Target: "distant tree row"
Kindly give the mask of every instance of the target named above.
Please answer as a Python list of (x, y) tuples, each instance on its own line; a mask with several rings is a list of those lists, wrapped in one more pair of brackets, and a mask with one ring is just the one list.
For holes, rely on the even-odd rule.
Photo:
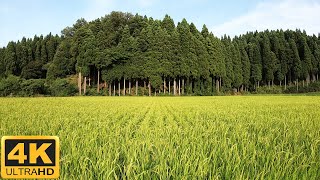
[(176, 25), (167, 14), (163, 20), (158, 20), (128, 13), (112, 12), (112, 13), (96, 20), (89, 22), (80, 18), (72, 27), (68, 27), (62, 30), (61, 36), (54, 36), (50, 34), (46, 36), (36, 36), (32, 39), (23, 38), (21, 41), (8, 43), (7, 47), (0, 48), (0, 77), (5, 78), (11, 75), (19, 76), (25, 79), (46, 79), (47, 84), (58, 78), (63, 78), (77, 74), (79, 94), (85, 94), (88, 87), (96, 86), (97, 93), (102, 89), (110, 95), (136, 95), (141, 94), (150, 95), (155, 93), (178, 95), (210, 95), (222, 91), (254, 91), (261, 86), (269, 87), (276, 85), (281, 86), (285, 89), (289, 86), (308, 86), (310, 82), (318, 81), (320, 66), (320, 38), (314, 35), (310, 36), (299, 30), (252, 32), (232, 38), (228, 36), (217, 38), (204, 26), (200, 32), (193, 23), (189, 23), (184, 19)]

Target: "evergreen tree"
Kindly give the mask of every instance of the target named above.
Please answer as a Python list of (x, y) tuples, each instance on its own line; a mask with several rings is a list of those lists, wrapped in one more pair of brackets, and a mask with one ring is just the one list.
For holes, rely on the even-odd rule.
[(309, 81), (310, 79), (310, 75), (312, 72), (312, 55), (308, 45), (305, 38), (303, 37), (302, 36), (300, 40), (302, 45), (300, 59), (301, 57), (301, 67), (302, 67), (301, 71), (303, 80), (305, 80)]
[(162, 28), (166, 29), (166, 30), (170, 35), (175, 29), (175, 25), (173, 20), (169, 15), (165, 15), (165, 17), (162, 22), (161, 24)]
[(292, 57), (292, 66), (293, 64), (292, 71), (292, 75), (293, 79), (298, 81), (298, 80), (301, 76), (301, 70), (302, 70), (300, 57), (299, 56), (298, 48), (297, 48), (296, 44), (293, 39), (289, 39), (289, 44), (291, 49)]
[(274, 76), (276, 65), (277, 58), (276, 57), (274, 53), (274, 52), (271, 51), (270, 47), (270, 43), (269, 38), (265, 35), (264, 34), (262, 41), (262, 59), (265, 76), (265, 80), (268, 84), (270, 88), (270, 82), (274, 80)]
[(233, 69), (234, 76), (233, 85), (234, 88), (238, 89), (243, 83), (242, 66), (240, 53), (238, 45), (236, 42), (233, 42), (231, 48), (232, 55)]
[(17, 69), (16, 56), (15, 47), (15, 43), (11, 41), (12, 42), (9, 42), (6, 49), (5, 50), (4, 61), (6, 66), (6, 70), (5, 72), (6, 76), (13, 74), (13, 75), (17, 75)]
[(259, 87), (259, 83), (262, 79), (262, 68), (261, 55), (258, 47), (257, 44), (251, 43), (249, 43), (248, 48), (248, 55), (250, 60), (251, 68), (251, 78), (254, 83), (253, 85), (256, 87)]
[(228, 89), (232, 88), (232, 84), (234, 80), (234, 76), (233, 61), (233, 55), (232, 46), (230, 38), (225, 36), (223, 40), (223, 42), (225, 46), (224, 50), (224, 54), (226, 55), (225, 63), (226, 69), (226, 76), (224, 80), (224, 86), (227, 90)]
[(57, 51), (54, 57), (52, 62), (50, 64), (47, 73), (47, 78), (50, 79), (59, 78), (63, 78), (70, 74), (76, 73), (75, 72), (75, 62), (73, 58), (71, 58), (70, 50), (71, 46), (70, 40), (65, 40), (58, 46)]
[(250, 65), (250, 61), (247, 53), (245, 49), (245, 42), (241, 41), (240, 45), (239, 45), (241, 57), (242, 69), (243, 80), (243, 84), (245, 88), (249, 88), (250, 82), (250, 71), (251, 73)]
[(5, 61), (5, 57), (4, 59), (5, 55), (5, 51), (4, 48), (0, 48), (0, 79), (5, 76), (6, 66)]

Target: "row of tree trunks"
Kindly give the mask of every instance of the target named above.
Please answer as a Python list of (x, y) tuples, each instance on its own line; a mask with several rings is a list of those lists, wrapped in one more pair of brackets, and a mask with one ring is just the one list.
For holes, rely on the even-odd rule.
[[(178, 84), (176, 80), (174, 80), (174, 95), (180, 95), (185, 93), (184, 90), (185, 86), (184, 81), (185, 83), (184, 79), (179, 79), (178, 82)], [(167, 89), (169, 89), (169, 95), (171, 94), (171, 81), (169, 81), (169, 88), (166, 86), (166, 82), (164, 79), (164, 93), (167, 93)], [(148, 86), (148, 95), (152, 94), (151, 91), (151, 81), (148, 82), (148, 85), (145, 84), (147, 83), (144, 81), (144, 89), (146, 89), (146, 85), (147, 86)], [(125, 78), (123, 84), (124, 87), (122, 91), (122, 95), (126, 95), (127, 89), (125, 89), (126, 87), (126, 82)], [(129, 79), (129, 85), (128, 90), (129, 94), (131, 94), (132, 84), (131, 86), (131, 82)], [(136, 79), (136, 87), (135, 85), (136, 91), (136, 95), (138, 95), (138, 82)], [(160, 89), (158, 93), (161, 93), (161, 91)], [(120, 89), (120, 86), (119, 87)], [(144, 93), (143, 94), (144, 96)]]
[[(178, 81), (178, 85), (176, 79), (177, 78), (174, 78), (173, 89), (173, 95), (179, 95), (184, 94), (185, 85), (184, 78), (179, 78)], [(83, 87), (82, 86), (82, 76), (81, 72), (79, 72), (78, 79), (78, 89), (80, 97), (81, 95), (86, 93), (87, 81), (87, 77), (84, 77)], [(311, 74), (313, 75), (308, 75), (308, 77), (304, 80), (302, 82), (303, 88), (305, 85), (305, 80), (306, 82), (307, 87), (308, 86), (310, 82), (314, 82), (319, 80), (319, 74)], [(220, 92), (222, 85), (221, 77), (216, 79), (216, 88), (217, 92)], [(97, 87), (97, 91), (99, 94), (100, 90), (100, 70), (98, 70)], [(168, 93), (167, 92), (166, 79), (164, 79), (163, 86), (164, 94)], [(124, 85), (123, 94), (124, 95), (126, 95), (126, 80), (124, 77), (123, 87)], [(284, 89), (287, 89), (287, 78), (285, 75), (284, 80)], [(148, 84), (149, 92), (149, 96), (151, 96), (151, 84), (150, 80)], [(138, 80), (136, 80), (136, 90), (135, 94), (138, 95)], [(271, 82), (273, 87), (274, 85), (274, 81), (272, 80), (273, 81), (268, 81), (268, 86), (270, 90)], [(169, 81), (169, 85), (168, 90), (170, 96), (171, 94), (171, 81)], [(299, 87), (299, 83), (298, 78), (295, 82), (298, 91)], [(112, 94), (111, 89), (112, 88), (110, 83), (109, 88), (109, 96), (113, 95)], [(131, 82), (129, 79), (129, 94), (131, 94)], [(244, 88), (247, 88), (242, 85), (239, 91), (243, 91)], [(257, 81), (257, 88), (261, 87), (260, 86), (259, 81)], [(89, 82), (89, 87), (91, 84), (91, 78), (88, 78)], [(120, 81), (119, 84), (119, 97), (121, 92), (120, 87)], [(114, 90), (113, 94), (115, 97), (115, 83), (114, 86), (113, 90)], [(144, 87), (146, 90), (146, 83), (144, 80)], [(280, 81), (280, 86), (282, 86), (282, 81)], [(107, 87), (106, 82), (105, 83), (105, 87)], [(82, 89), (83, 89), (83, 93), (82, 94)], [(182, 80), (182, 84), (181, 86), (181, 82)], [(160, 94), (160, 89), (159, 92)], [(144, 96), (144, 91), (143, 94)]]
[[(185, 82), (183, 78), (181, 80), (179, 77), (178, 83), (178, 85), (175, 78), (174, 81), (174, 95), (179, 95), (184, 94)], [(87, 81), (87, 77), (84, 77), (83, 88), (82, 85), (82, 77), (81, 72), (79, 72), (78, 83), (79, 95), (82, 95), (82, 89), (84, 90), (84, 94), (86, 93)], [(112, 94), (112, 86), (110, 83), (108, 86), (105, 80), (104, 85), (106, 89), (109, 85), (109, 96), (111, 96)], [(100, 72), (98, 69), (98, 78), (97, 91), (99, 94), (100, 90)], [(122, 95), (126, 95), (126, 79), (124, 79), (123, 86), (124, 86)], [(119, 81), (118, 84), (118, 91), (119, 89), (118, 95), (121, 96), (121, 85)], [(136, 90), (135, 94), (138, 95), (138, 80), (136, 80)], [(151, 84), (150, 80), (148, 85), (149, 91), (149, 95), (151, 95)], [(166, 89), (167, 90), (166, 82), (164, 79), (164, 93), (167, 93)], [(129, 79), (129, 94), (131, 94), (131, 90), (132, 86), (131, 87), (131, 82)], [(169, 81), (169, 96), (171, 93), (171, 81)], [(113, 96), (115, 96), (116, 88), (114, 83), (113, 91)], [(144, 80), (144, 88), (146, 88), (146, 83)], [(161, 93), (160, 89), (159, 92), (160, 93)], [(181, 83), (182, 81), (182, 85)]]

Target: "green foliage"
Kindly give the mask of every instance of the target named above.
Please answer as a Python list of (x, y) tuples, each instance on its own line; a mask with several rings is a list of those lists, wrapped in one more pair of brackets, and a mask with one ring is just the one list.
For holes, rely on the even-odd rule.
[(267, 86), (262, 86), (264, 87), (260, 87), (256, 89), (257, 90), (251, 93), (258, 94), (280, 94), (284, 93), (283, 88), (284, 87), (276, 86), (271, 86), (270, 88)]
[(25, 80), (20, 84), (21, 90), (20, 95), (24, 96), (28, 96), (43, 95), (46, 93), (45, 80), (46, 79), (28, 79), (30, 80)]
[(48, 86), (48, 90), (50, 94), (50, 95), (55, 96), (71, 96), (75, 95), (78, 91), (77, 87), (73, 84), (72, 84), (65, 79), (57, 79), (53, 81), (52, 81), (47, 84)]
[(5, 60), (4, 56), (5, 58), (5, 50), (2, 48), (0, 48), (0, 78), (4, 77), (5, 75), (6, 67)]
[(20, 85), (22, 81), (19, 77), (11, 75), (10, 75), (6, 78), (1, 80), (0, 83), (0, 96), (16, 96), (20, 93), (21, 89), (20, 90), (21, 85)]
[(256, 44), (250, 43), (248, 46), (248, 55), (250, 60), (251, 70), (251, 78), (255, 85), (259, 80), (260, 82), (262, 79), (262, 66), (261, 55), (258, 46)]
[(232, 83), (234, 88), (239, 88), (243, 83), (243, 77), (242, 72), (243, 74), (242, 68), (241, 55), (239, 49), (239, 47), (237, 43), (235, 43), (231, 46), (232, 60), (233, 68), (233, 72), (234, 76), (233, 83)]
[(300, 59), (298, 50), (296, 44), (293, 39), (290, 39), (289, 42), (291, 50), (291, 54), (290, 54), (292, 58), (293, 72), (293, 78), (295, 79), (299, 79), (301, 76), (301, 69), (302, 69), (301, 65), (301, 61)]
[(313, 82), (315, 83), (311, 83), (307, 86), (301, 87), (298, 88), (298, 92), (296, 86), (294, 86), (287, 88), (288, 89), (283, 92), (288, 93), (303, 93), (316, 92), (320, 92), (320, 82)]
[(15, 48), (15, 43), (13, 42), (9, 42), (7, 48), (5, 50), (4, 61), (6, 66), (6, 70), (5, 73), (7, 76), (10, 75), (16, 75), (17, 67), (16, 55)]
[(21, 73), (21, 77), (27, 79), (37, 79), (44, 78), (45, 74), (43, 68), (43, 62), (41, 61), (31, 61), (23, 68)]
[(55, 55), (52, 62), (49, 65), (49, 67), (47, 73), (47, 79), (62, 78), (66, 77), (68, 75), (75, 73), (75, 59), (71, 57), (71, 55), (70, 51), (71, 45), (69, 41), (67, 40), (66, 40), (62, 42), (61, 43), (58, 47)]

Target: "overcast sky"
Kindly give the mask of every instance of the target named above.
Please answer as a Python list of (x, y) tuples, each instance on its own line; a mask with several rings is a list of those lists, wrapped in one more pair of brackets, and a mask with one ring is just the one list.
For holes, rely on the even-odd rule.
[(200, 30), (204, 23), (217, 37), (226, 34), (233, 36), (248, 32), (249, 31), (271, 29), (305, 29), (308, 34), (318, 34), (320, 31), (320, 0), (222, 0), (123, 0), (23, 0), (0, 0), (0, 46), (6, 46), (8, 42), (12, 40), (16, 41), (24, 37), (33, 37), (35, 34), (40, 35), (45, 35), (51, 32), (54, 34), (60, 34), (61, 30), (67, 26), (72, 26), (76, 20), (82, 17), (88, 20), (92, 20), (114, 11), (130, 12), (134, 14), (146, 15), (158, 19), (162, 19), (167, 13), (177, 22), (183, 18), (187, 19), (189, 23), (193, 21)]

